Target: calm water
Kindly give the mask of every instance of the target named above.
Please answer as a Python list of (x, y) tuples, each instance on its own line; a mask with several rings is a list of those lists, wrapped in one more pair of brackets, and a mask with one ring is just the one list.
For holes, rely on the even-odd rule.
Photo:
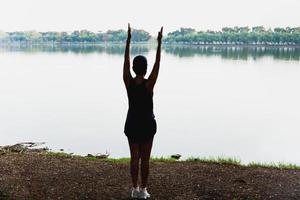
[[(246, 163), (250, 161), (273, 162), (283, 161), (299, 164), (300, 116), (300, 49), (277, 48), (216, 48), (164, 47), (162, 52), (161, 69), (154, 93), (154, 110), (158, 124), (158, 129), (153, 146), (153, 156), (163, 156), (178, 153), (185, 157), (194, 156), (221, 156), (236, 157)], [(110, 152), (111, 157), (129, 156), (128, 143), (123, 131), (127, 108), (127, 97), (122, 78), (123, 56), (124, 46), (79, 47), (0, 47), (0, 132), (2, 145), (26, 141), (46, 142), (48, 146), (54, 150), (62, 148), (66, 151), (81, 154)], [(134, 46), (132, 50), (131, 61), (134, 55), (143, 54), (147, 56), (150, 70), (154, 62), (155, 50), (154, 46)]]

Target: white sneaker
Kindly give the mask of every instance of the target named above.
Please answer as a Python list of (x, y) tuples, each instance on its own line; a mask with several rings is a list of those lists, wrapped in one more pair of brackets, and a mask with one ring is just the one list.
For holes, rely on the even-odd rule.
[(140, 190), (138, 185), (136, 188), (132, 187), (131, 190), (131, 198), (139, 198)]
[(144, 199), (150, 198), (150, 194), (147, 192), (147, 188), (142, 188), (140, 189), (139, 198)]

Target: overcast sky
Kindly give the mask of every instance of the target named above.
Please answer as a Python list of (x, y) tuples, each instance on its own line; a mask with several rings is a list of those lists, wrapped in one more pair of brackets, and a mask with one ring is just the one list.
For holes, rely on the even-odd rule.
[(143, 29), (155, 35), (161, 26), (164, 26), (165, 33), (176, 30), (180, 27), (192, 27), (198, 30), (204, 30), (211, 29), (218, 30), (225, 26), (247, 26), (261, 25), (272, 28), (276, 26), (286, 27), (287, 26), (300, 26), (300, 0), (150, 0), (146, 1), (140, 0), (37, 0), (0, 0), (0, 30), (7, 31), (26, 30), (49, 31), (70, 31), (80, 29), (87, 29), (93, 31), (105, 31), (109, 29), (126, 29), (129, 21), (133, 28)]

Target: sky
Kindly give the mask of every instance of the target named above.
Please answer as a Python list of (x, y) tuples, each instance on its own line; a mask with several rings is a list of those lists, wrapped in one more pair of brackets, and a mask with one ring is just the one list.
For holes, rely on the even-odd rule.
[(5, 31), (22, 31), (26, 30), (47, 31), (69, 31), (85, 29), (93, 31), (101, 31), (121, 29), (127, 29), (127, 23), (129, 22), (133, 28), (146, 30), (155, 36), (162, 25), (165, 33), (179, 29), (181, 27), (190, 27), (199, 30), (219, 30), (223, 27), (228, 26), (250, 26), (262, 25), (268, 28), (292, 26), (300, 26), (300, 0), (183, 0), (148, 0), (150, 1), (138, 0), (40, 0), (0, 0), (0, 30)]

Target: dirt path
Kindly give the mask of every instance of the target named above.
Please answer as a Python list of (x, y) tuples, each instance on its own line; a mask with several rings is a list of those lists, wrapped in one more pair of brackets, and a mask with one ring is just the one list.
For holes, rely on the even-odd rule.
[[(0, 199), (29, 199), (34, 200), (43, 199), (100, 199), (109, 200), (114, 199), (121, 200), (129, 199), (129, 191), (131, 184), (128, 163), (114, 163), (101, 160), (89, 160), (78, 158), (32, 154), (17, 154), (9, 153), (0, 156), (0, 195)], [(252, 168), (239, 166), (192, 162), (151, 162), (150, 169), (149, 185), (148, 189), (153, 199), (167, 200), (171, 199), (175, 200), (210, 199), (277, 199), (279, 200), (288, 199), (300, 200), (300, 170), (287, 170), (260, 168)]]

